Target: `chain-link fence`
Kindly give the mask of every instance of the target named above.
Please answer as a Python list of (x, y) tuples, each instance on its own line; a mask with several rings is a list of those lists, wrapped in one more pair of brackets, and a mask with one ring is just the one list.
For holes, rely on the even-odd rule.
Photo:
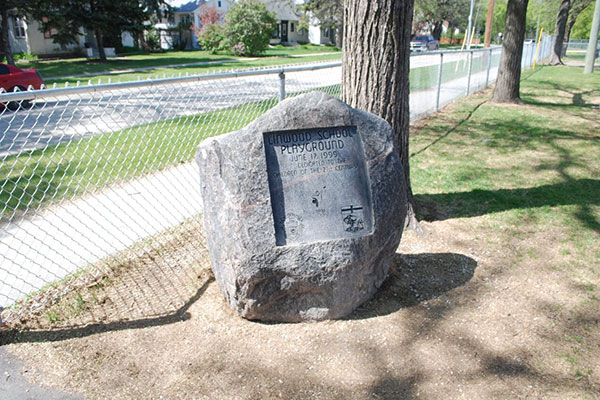
[[(43, 318), (35, 319), (56, 326), (67, 319), (71, 325), (76, 318), (81, 324), (153, 317), (164, 318), (185, 307), (198, 292), (209, 275), (207, 256), (202, 237), (200, 183), (193, 159), (196, 147), (203, 139), (242, 128), (272, 107), (282, 98), (319, 89), (335, 96), (340, 94), (341, 63), (337, 62), (133, 82), (0, 94), (0, 252), (0, 305), (4, 322), (16, 322), (46, 305)], [(411, 57), (411, 115), (412, 119), (435, 110), (459, 97), (483, 88), (495, 80), (500, 54), (499, 48), (459, 52), (438, 52)], [(533, 62), (533, 50), (526, 46), (524, 53), (524, 67)], [(537, 59), (548, 54), (543, 48)]]

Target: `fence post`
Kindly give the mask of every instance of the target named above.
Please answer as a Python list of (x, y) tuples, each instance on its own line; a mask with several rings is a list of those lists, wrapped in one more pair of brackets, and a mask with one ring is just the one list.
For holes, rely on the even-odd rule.
[(283, 71), (279, 73), (279, 83), (280, 81), (279, 88), (279, 102), (283, 101), (285, 98), (285, 74)]
[(440, 54), (440, 64), (438, 74), (438, 83), (436, 101), (436, 111), (438, 111), (440, 107), (440, 95), (442, 82), (442, 78), (443, 58), (444, 54), (442, 51)]
[(473, 55), (473, 51), (470, 51), (469, 60), (468, 79), (467, 86), (467, 90), (466, 95), (468, 96), (470, 93), (470, 87), (472, 71)]
[(493, 52), (493, 48), (490, 48), (489, 51), (488, 65), (487, 67), (486, 80), (485, 87), (488, 87), (489, 83), (489, 79), (492, 61)]

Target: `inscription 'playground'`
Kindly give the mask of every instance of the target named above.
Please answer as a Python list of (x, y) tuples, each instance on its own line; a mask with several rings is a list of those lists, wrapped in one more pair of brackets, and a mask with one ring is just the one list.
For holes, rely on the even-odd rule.
[(278, 246), (324, 240), (361, 236), (372, 233), (372, 201), (362, 141), (355, 126), (335, 127), (265, 132), (264, 140), (269, 186), (275, 226), (276, 243)]

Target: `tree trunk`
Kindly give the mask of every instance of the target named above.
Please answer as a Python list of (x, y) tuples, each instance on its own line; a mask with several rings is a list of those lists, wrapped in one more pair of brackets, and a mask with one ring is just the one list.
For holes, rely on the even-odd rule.
[(561, 60), (562, 54), (562, 49), (566, 26), (567, 21), (570, 7), (571, 3), (570, 0), (562, 0), (559, 9), (556, 21), (555, 32), (553, 42), (551, 57), (549, 63), (551, 65), (559, 65), (563, 64)]
[(97, 44), (99, 53), (99, 57), (102, 62), (107, 61), (107, 59), (104, 48), (103, 39), (103, 34), (101, 29), (97, 28), (94, 30)]
[(521, 65), (525, 30), (526, 14), (528, 0), (509, 0), (507, 6), (505, 29), (503, 44), (503, 50), (501, 56), (497, 79), (492, 98), (492, 102), (505, 103), (521, 103), (519, 92), (520, 87)]
[(565, 32), (562, 51), (562, 57), (565, 57), (567, 48), (564, 44), (569, 42), (570, 38), (570, 33), (577, 19), (580, 14), (591, 2), (591, 0), (573, 0), (571, 3), (570, 15)]
[(336, 30), (335, 36), (336, 40), (336, 46), (340, 48), (342, 47), (343, 43), (343, 36), (344, 26), (342, 22)]
[(345, 0), (344, 5), (344, 18), (345, 26), (343, 44), (342, 77), (342, 100), (352, 106), (375, 114), (388, 121), (396, 133), (395, 145), (398, 149), (403, 167), (408, 207), (407, 226), (420, 230), (415, 213), (415, 204), (410, 183), (409, 154), (409, 61), (410, 51), (409, 47), (413, 12), (413, 0)]
[(0, 10), (0, 15), (2, 19), (1, 33), (0, 38), (0, 53), (6, 55), (7, 63), (14, 66), (15, 62), (12, 54), (12, 50), (10, 45), (9, 34), (9, 20), (8, 9), (3, 6)]
[(488, 5), (488, 7), (486, 19), (486, 24), (484, 40), (484, 48), (486, 48), (490, 47), (493, 21), (493, 17), (495, 4), (495, 0), (489, 0)]
[(442, 29), (442, 21), (437, 21), (434, 26), (434, 28), (432, 32), (432, 37), (433, 35), (434, 39), (439, 41), (441, 37)]

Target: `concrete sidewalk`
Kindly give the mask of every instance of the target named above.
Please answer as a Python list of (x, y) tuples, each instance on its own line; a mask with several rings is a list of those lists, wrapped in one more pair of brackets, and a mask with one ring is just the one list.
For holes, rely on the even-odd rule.
[(24, 366), (19, 359), (8, 352), (5, 347), (0, 346), (0, 399), (13, 400), (83, 400), (82, 396), (73, 395), (61, 392), (57, 390), (46, 388), (30, 382), (22, 375)]

